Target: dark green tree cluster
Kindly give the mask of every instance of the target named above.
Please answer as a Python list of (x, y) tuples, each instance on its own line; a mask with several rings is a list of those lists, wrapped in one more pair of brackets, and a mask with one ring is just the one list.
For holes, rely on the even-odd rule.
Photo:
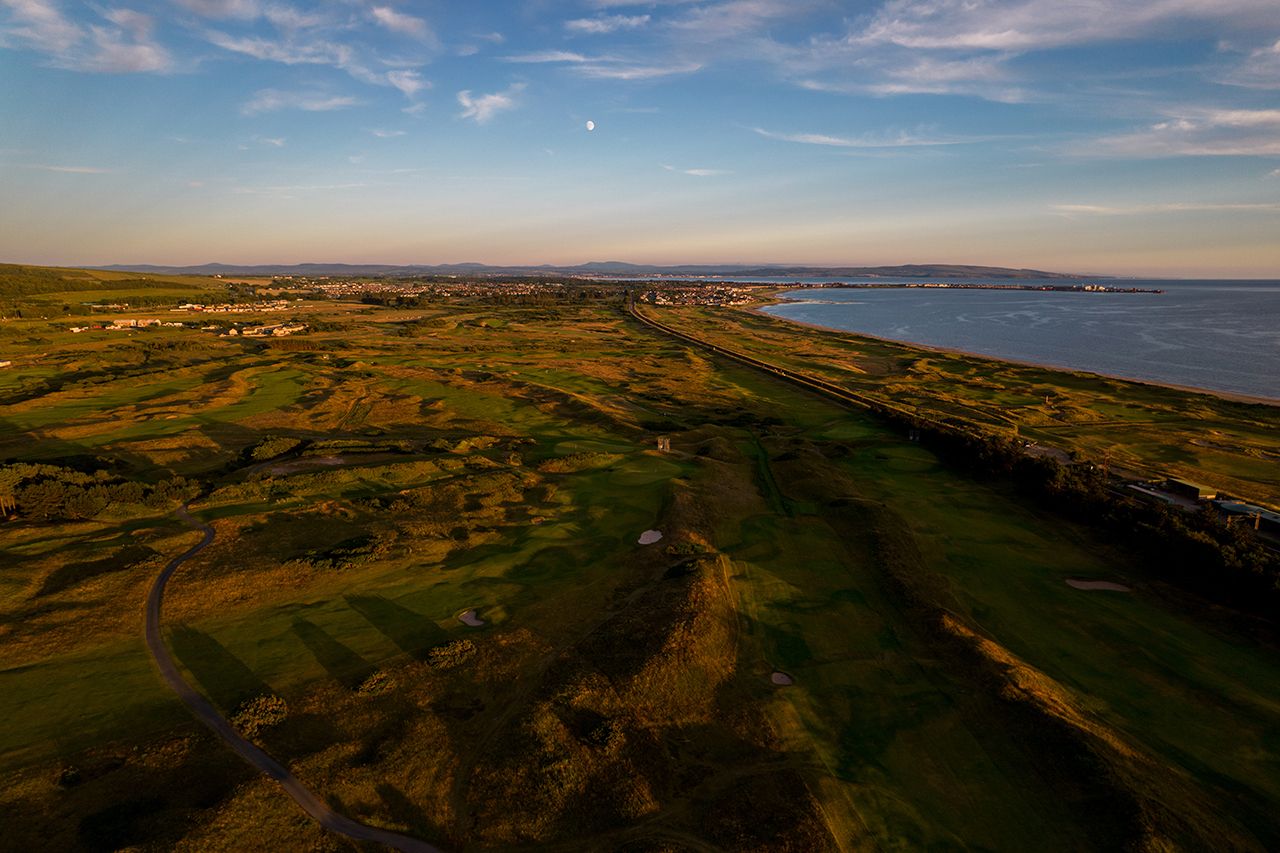
[(114, 505), (142, 506), (153, 509), (163, 509), (198, 495), (199, 485), (180, 476), (150, 484), (129, 480), (104, 470), (89, 472), (53, 465), (18, 462), (0, 467), (0, 492), (22, 517), (40, 520), (79, 520), (92, 518)]

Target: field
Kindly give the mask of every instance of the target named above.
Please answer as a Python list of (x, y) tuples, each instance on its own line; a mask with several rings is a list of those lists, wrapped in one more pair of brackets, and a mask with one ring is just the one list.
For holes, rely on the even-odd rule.
[[(142, 641), (143, 600), (161, 565), (199, 539), (173, 512), (183, 501), (217, 536), (170, 581), (164, 612), (167, 643), (193, 684), (336, 810), (452, 849), (491, 850), (1251, 849), (1279, 847), (1280, 665), (1271, 642), (1160, 584), (1141, 560), (1000, 486), (967, 478), (880, 422), (642, 327), (612, 298), (497, 305), (473, 299), (406, 309), (338, 302), (299, 302), (290, 316), (313, 326), (296, 339), (232, 339), (192, 328), (74, 334), (28, 310), (0, 324), (0, 456), (19, 508), (0, 536), (0, 793), (6, 850), (241, 850), (250, 825), (257, 849), (352, 849), (354, 844), (318, 828), (279, 790), (197, 725), (157, 677)], [(682, 309), (663, 318), (899, 399), (991, 418), (1025, 385), (1019, 432), (1073, 451), (1106, 448), (1117, 463), (1170, 466), (1275, 501), (1275, 412), (1159, 389), (870, 344), (737, 313)], [(1234, 447), (1214, 454), (1182, 438), (1211, 420)], [(1103, 431), (1089, 413), (1164, 423), (1162, 430)], [(284, 718), (261, 721), (244, 709), (264, 695), (286, 700)], [(1122, 582), (1130, 593), (1077, 590), (1066, 579)], [(1035, 398), (1051, 385), (1059, 405), (1038, 413)], [(58, 303), (65, 294), (47, 290), (22, 297)], [(222, 294), (224, 283), (183, 283)]]

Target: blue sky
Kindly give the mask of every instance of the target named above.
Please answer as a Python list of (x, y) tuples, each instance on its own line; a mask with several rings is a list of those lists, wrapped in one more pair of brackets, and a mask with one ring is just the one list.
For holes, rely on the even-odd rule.
[(879, 2), (736, 0), (455, 2), (215, 0), (0, 0), (0, 259), (35, 263), (382, 262), (568, 263), (612, 259), (642, 262), (979, 263), (1090, 272), (1200, 276), (1280, 277), (1280, 11), (1275, 0), (890, 0)]

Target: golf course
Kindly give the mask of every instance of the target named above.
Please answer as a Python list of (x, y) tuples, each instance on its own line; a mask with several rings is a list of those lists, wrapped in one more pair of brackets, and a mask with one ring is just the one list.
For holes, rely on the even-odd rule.
[[(549, 296), (404, 299), (329, 296), (277, 281), (0, 266), (0, 518), (0, 806), (6, 816), (0, 849), (229, 851), (255, 849), (356, 850), (398, 836), (441, 850), (810, 851), (918, 850), (1272, 850), (1280, 848), (1280, 661), (1272, 619), (1205, 600), (1169, 579), (1149, 554), (995, 476), (979, 476), (886, 418), (666, 332), (664, 328), (807, 375), (919, 418), (1024, 441), (1140, 475), (1185, 477), (1272, 507), (1280, 503), (1280, 408), (799, 327), (746, 308), (646, 306), (637, 319), (630, 287), (567, 283)], [(285, 786), (242, 756), (254, 750), (284, 770)], [(237, 313), (180, 313), (178, 304), (244, 305)], [(148, 597), (164, 573), (152, 616), (159, 654), (148, 651)], [(108, 330), (117, 320), (173, 321)], [(275, 323), (306, 331), (256, 335)]]

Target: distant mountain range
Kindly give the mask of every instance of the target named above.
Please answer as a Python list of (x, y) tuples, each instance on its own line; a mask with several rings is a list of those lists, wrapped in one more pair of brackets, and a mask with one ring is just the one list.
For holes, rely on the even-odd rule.
[(168, 274), (258, 276), (292, 275), (310, 277), (337, 276), (374, 276), (403, 277), (429, 275), (521, 276), (597, 276), (619, 277), (686, 276), (755, 278), (762, 277), (828, 277), (841, 278), (868, 277), (974, 279), (1074, 279), (1099, 277), (1029, 269), (947, 264), (911, 264), (894, 266), (840, 267), (769, 265), (695, 265), (653, 266), (611, 261), (568, 266), (500, 266), (472, 263), (429, 265), (324, 264), (314, 263), (287, 265), (233, 265), (217, 263), (190, 266), (136, 265), (110, 265), (98, 269)]

